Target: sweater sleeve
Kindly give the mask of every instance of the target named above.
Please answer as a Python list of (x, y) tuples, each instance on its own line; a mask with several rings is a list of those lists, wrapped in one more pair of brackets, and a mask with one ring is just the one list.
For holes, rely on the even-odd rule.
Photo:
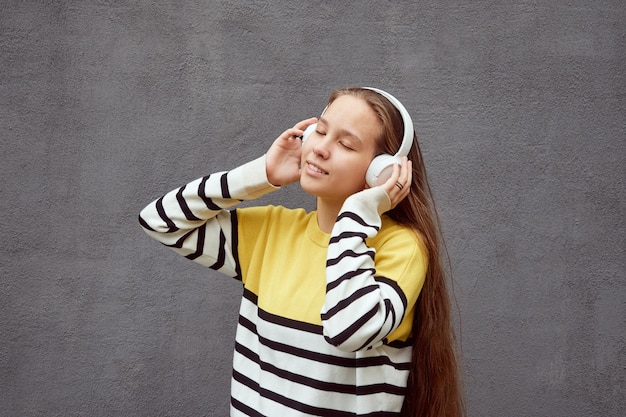
[(278, 188), (268, 182), (265, 169), (265, 155), (230, 171), (220, 172), (197, 179), (177, 189), (173, 190), (146, 206), (139, 214), (139, 221), (145, 232), (151, 237), (191, 260), (229, 276), (236, 277), (240, 274), (236, 253), (236, 212), (228, 210), (244, 200), (254, 199)]
[[(331, 344), (345, 351), (356, 351), (379, 346), (388, 341), (387, 337), (400, 326), (407, 312), (412, 310), (422, 285), (426, 267), (424, 253), (413, 232), (403, 227), (400, 233), (391, 239), (402, 239), (388, 246), (392, 249), (380, 247), (378, 256), (375, 248), (369, 247), (366, 240), (377, 235), (382, 225), (381, 214), (389, 209), (390, 200), (385, 191), (377, 186), (350, 196), (344, 203), (332, 231), (327, 254), (326, 275), (326, 296), (321, 315), (325, 339)], [(376, 263), (379, 258), (385, 260)]]

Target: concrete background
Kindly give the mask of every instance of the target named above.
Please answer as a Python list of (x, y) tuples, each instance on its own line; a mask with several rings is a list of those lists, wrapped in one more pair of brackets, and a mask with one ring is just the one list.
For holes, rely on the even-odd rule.
[[(227, 416), (230, 363), (240, 290), (238, 284), (179, 258), (144, 235), (135, 221), (140, 208), (166, 191), (207, 173), (232, 167), (262, 154), (280, 132), (302, 118), (319, 114), (331, 89), (343, 85), (372, 85), (394, 92), (412, 113), (423, 148), (449, 248), (462, 342), (464, 379), (469, 416), (626, 416), (625, 218), (626, 8), (622, 0), (306, 2), (276, 1), (0, 1), (0, 148), (1, 154), (0, 416)], [(311, 208), (314, 202), (294, 184), (260, 201)]]

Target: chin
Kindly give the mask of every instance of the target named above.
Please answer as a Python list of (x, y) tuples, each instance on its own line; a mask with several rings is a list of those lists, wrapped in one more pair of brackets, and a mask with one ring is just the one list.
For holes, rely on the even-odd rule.
[(320, 187), (316, 187), (315, 185), (310, 183), (306, 178), (301, 178), (299, 184), (303, 191), (304, 191), (309, 194), (314, 196), (317, 197), (319, 196)]
[(317, 179), (312, 179), (304, 175), (302, 175), (299, 182), (302, 190), (309, 194), (318, 198), (333, 200), (344, 200), (349, 196), (365, 189), (365, 182), (360, 186), (353, 183), (352, 187), (345, 187), (341, 188), (336, 185), (329, 182), (324, 182)]

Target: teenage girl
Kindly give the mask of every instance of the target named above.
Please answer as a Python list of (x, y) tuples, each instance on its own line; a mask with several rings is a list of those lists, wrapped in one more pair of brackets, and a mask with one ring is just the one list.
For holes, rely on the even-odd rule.
[[(231, 384), (231, 415), (280, 417), (297, 416), (461, 416), (463, 411), (450, 318), (450, 305), (441, 260), (436, 216), (421, 154), (410, 117), (400, 102), (385, 91), (368, 88), (351, 88), (334, 91), (321, 117), (304, 120), (282, 133), (263, 156), (234, 169), (202, 177), (155, 200), (142, 211), (138, 220), (149, 235), (186, 257), (242, 282), (243, 290), (236, 335)], [(240, 201), (253, 199), (297, 181), (304, 190), (317, 198), (316, 211), (308, 212), (273, 206), (234, 208)]]

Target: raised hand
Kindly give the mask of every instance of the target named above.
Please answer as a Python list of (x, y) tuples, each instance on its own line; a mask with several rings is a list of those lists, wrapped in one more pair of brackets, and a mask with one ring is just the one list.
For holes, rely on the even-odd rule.
[(301, 137), (305, 129), (310, 125), (317, 122), (317, 118), (310, 118), (299, 122), (293, 127), (286, 130), (275, 140), (269, 149), (266, 154), (266, 172), (268, 180), (273, 186), (283, 186), (300, 180), (300, 168), (302, 144)]
[(380, 185), (387, 193), (391, 201), (391, 208), (396, 207), (409, 193), (412, 180), (412, 163), (406, 156), (402, 158), (402, 165), (394, 165), (392, 175), (384, 184)]

